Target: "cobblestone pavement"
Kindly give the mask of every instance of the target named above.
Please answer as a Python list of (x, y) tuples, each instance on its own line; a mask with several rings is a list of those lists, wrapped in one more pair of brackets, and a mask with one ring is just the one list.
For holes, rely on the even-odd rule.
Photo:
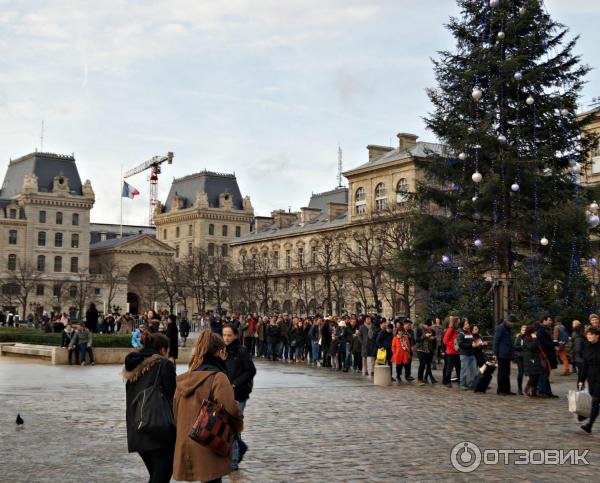
[[(485, 395), (432, 386), (419, 387), (411, 383), (378, 388), (361, 375), (332, 372), (328, 369), (258, 361), (258, 372), (252, 397), (246, 411), (246, 431), (243, 438), (251, 445), (241, 469), (230, 477), (234, 481), (367, 481), (376, 482), (409, 480), (424, 481), (557, 481), (562, 480), (597, 481), (600, 462), (600, 422), (597, 435), (582, 434), (566, 407), (566, 391), (576, 383), (574, 377), (553, 376), (555, 391), (562, 396), (557, 400), (531, 400), (521, 397), (496, 396), (494, 387)], [(146, 473), (139, 456), (126, 453), (126, 432), (124, 420), (124, 391), (117, 366), (76, 367), (53, 366), (22, 359), (1, 358), (0, 366), (0, 482), (132, 482), (145, 481)], [(452, 447), (461, 441), (472, 441), (482, 448), (589, 449), (589, 466), (553, 466), (483, 465), (473, 473), (463, 474), (452, 469), (449, 456)], [(25, 419), (24, 429), (16, 429), (14, 421), (18, 411)]]

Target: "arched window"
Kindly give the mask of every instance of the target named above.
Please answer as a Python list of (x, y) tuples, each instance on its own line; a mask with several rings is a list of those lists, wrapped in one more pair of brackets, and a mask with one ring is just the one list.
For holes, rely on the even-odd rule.
[(69, 287), (69, 295), (71, 298), (75, 298), (77, 295), (77, 286), (73, 285)]
[(54, 272), (61, 272), (62, 270), (62, 257), (60, 256), (55, 256), (54, 261)]
[(55, 234), (55, 247), (62, 247), (63, 243), (63, 234), (59, 232)]
[(402, 204), (408, 200), (409, 187), (407, 178), (403, 178), (398, 181), (396, 188), (396, 200), (398, 204)]
[(39, 255), (37, 258), (37, 270), (41, 272), (44, 272), (45, 270), (45, 256), (43, 255)]
[(359, 187), (355, 193), (355, 210), (356, 214), (362, 214), (366, 213), (366, 191), (363, 187)]
[(384, 183), (379, 183), (375, 189), (375, 211), (381, 211), (387, 208), (387, 192), (386, 187)]
[(41, 231), (41, 232), (38, 233), (38, 246), (45, 246), (46, 244), (46, 232)]
[(16, 270), (17, 258), (16, 254), (9, 254), (8, 259), (8, 270), (12, 271)]

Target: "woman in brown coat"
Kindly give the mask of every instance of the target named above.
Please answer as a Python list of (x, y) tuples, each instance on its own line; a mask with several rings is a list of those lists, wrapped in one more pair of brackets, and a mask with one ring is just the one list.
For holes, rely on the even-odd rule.
[[(177, 428), (173, 475), (173, 479), (181, 481), (221, 482), (221, 477), (231, 472), (231, 454), (226, 457), (219, 456), (210, 449), (192, 440), (188, 435), (198, 415), (203, 400), (208, 399), (210, 390), (210, 380), (212, 379), (213, 400), (218, 403), (222, 403), (230, 418), (231, 429), (235, 432), (241, 432), (243, 428), (242, 414), (234, 397), (234, 392), (228, 378), (224, 361), (226, 354), (225, 345), (221, 337), (206, 329), (198, 338), (194, 354), (187, 372), (177, 377), (177, 385), (174, 401), (174, 412)], [(210, 377), (216, 373), (215, 378)]]

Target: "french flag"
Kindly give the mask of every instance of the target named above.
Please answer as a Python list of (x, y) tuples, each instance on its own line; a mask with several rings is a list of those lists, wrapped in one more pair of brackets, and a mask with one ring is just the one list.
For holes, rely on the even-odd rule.
[(140, 194), (139, 190), (128, 184), (127, 182), (123, 181), (122, 196), (123, 198), (127, 198), (134, 199), (134, 197)]

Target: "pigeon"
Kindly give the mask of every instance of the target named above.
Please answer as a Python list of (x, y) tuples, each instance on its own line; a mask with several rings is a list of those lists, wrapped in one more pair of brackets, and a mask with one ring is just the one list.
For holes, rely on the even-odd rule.
[(17, 427), (18, 426), (20, 426), (24, 424), (24, 420), (21, 418), (20, 414), (18, 414), (16, 420)]

